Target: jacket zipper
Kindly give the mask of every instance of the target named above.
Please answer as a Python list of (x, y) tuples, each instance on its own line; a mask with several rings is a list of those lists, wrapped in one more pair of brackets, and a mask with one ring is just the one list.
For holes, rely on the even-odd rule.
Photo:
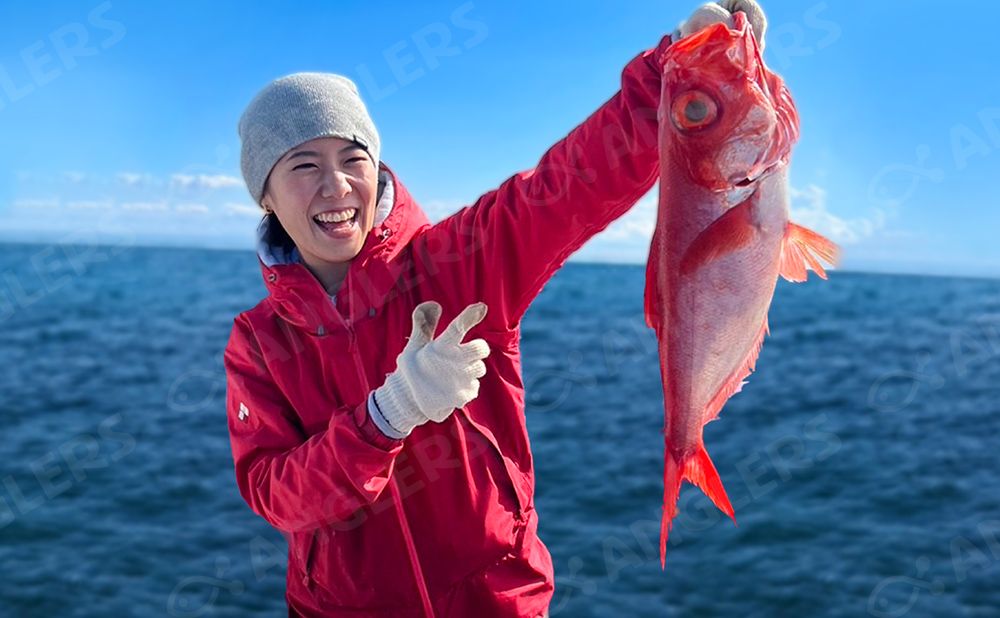
[[(425, 616), (429, 618), (435, 618), (435, 615), (421, 566), (416, 551), (411, 531), (402, 506), (402, 498), (394, 476), (391, 476), (389, 481), (392, 498), (406, 546), (411, 565), (420, 596)], [(356, 333), (349, 319), (344, 317), (340, 310), (334, 307), (336, 313), (348, 331), (349, 339), (349, 350), (360, 383), (366, 395), (371, 389), (362, 367), (358, 353)], [(347, 277), (347, 285), (350, 286), (350, 277)]]

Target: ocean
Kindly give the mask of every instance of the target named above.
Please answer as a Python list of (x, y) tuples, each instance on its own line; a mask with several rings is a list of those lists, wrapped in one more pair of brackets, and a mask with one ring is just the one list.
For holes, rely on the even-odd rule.
[[(659, 566), (658, 537), (662, 497), (663, 411), (655, 337), (642, 321), (643, 266), (569, 263), (552, 279), (523, 318), (522, 345), (528, 424), (536, 468), (539, 534), (552, 553), (557, 581), (551, 616), (1000, 616), (1000, 402), (1000, 280), (834, 273), (828, 281), (778, 285), (770, 316), (771, 332), (749, 383), (705, 429), (705, 442), (736, 509), (736, 526), (691, 485), (684, 485), (663, 571)], [(225, 420), (222, 355), (234, 317), (265, 295), (255, 256), (249, 251), (3, 244), (0, 258), (0, 616), (284, 616), (285, 541), (244, 503), (236, 490)]]

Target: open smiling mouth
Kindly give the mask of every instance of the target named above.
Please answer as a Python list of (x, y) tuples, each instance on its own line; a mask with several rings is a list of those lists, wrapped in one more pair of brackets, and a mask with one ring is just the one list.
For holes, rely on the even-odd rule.
[(353, 233), (357, 228), (360, 209), (354, 208), (338, 211), (330, 211), (318, 214), (312, 218), (314, 222), (319, 228), (329, 235), (336, 237), (344, 237)]

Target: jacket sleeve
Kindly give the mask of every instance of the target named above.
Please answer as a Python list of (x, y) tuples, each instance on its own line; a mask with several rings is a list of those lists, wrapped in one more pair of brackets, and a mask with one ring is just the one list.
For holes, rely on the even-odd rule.
[(661, 85), (660, 55), (670, 46), (670, 36), (664, 36), (658, 46), (634, 57), (622, 71), (620, 90), (560, 141), (547, 150), (534, 168), (514, 175), (467, 207), (430, 227), (414, 239), (415, 254), (428, 273), (461, 295), (463, 304), (484, 300), (490, 308), (485, 321), (495, 328), (513, 329), (548, 280), (578, 248), (633, 206), (654, 184), (658, 176), (658, 153), (657, 114)]
[(268, 370), (257, 342), (241, 315), (236, 320), (224, 357), (227, 382), (227, 418), (237, 483), (240, 493), (251, 509), (280, 531), (300, 532), (351, 520), (357, 511), (376, 500), (388, 483), (396, 457), (402, 449), (402, 441), (389, 438), (380, 432), (367, 412), (368, 400), (333, 410), (327, 428), (308, 437), (296, 420), (295, 413)]

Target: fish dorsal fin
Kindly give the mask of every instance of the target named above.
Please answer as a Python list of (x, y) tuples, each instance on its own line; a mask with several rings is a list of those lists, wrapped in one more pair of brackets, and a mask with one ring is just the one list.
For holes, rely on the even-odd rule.
[(788, 222), (783, 240), (779, 269), (780, 275), (790, 282), (804, 282), (808, 278), (806, 266), (811, 267), (822, 279), (827, 279), (827, 275), (816, 256), (822, 259), (830, 265), (836, 265), (839, 255), (839, 250), (836, 244), (819, 234), (802, 226)]
[(663, 254), (663, 249), (658, 225), (652, 237), (649, 255), (647, 260), (646, 277), (644, 297), (644, 305), (645, 321), (648, 326), (656, 331), (660, 330), (662, 315), (658, 285), (659, 278), (658, 266)]
[(699, 234), (687, 249), (680, 262), (680, 271), (682, 275), (691, 273), (717, 258), (745, 246), (754, 240), (757, 230), (749, 218), (753, 196), (730, 209), (712, 223)]

